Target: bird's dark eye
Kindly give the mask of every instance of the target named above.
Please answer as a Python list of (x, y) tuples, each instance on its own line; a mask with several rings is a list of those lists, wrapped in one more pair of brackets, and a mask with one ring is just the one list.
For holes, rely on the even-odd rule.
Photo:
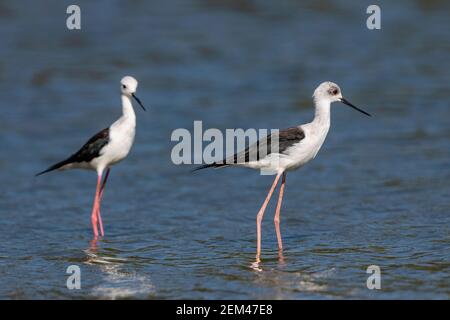
[(126, 89), (126, 85), (122, 85), (122, 88), (125, 89)]
[(333, 95), (337, 95), (339, 92), (340, 91), (336, 88), (331, 88), (333, 89), (330, 89), (329, 93)]

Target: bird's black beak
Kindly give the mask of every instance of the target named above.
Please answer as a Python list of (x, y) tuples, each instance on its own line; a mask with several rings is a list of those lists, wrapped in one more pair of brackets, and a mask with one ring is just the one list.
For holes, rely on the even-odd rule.
[(340, 101), (350, 107), (368, 116), (372, 116), (369, 113), (355, 106), (345, 99), (344, 98), (340, 98)]
[(138, 103), (142, 108), (145, 112), (146, 110), (139, 98), (133, 93), (132, 96)]

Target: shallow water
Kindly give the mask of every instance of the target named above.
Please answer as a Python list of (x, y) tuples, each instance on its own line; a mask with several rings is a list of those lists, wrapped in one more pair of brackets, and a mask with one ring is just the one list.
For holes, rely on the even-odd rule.
[[(78, 1), (82, 9), (82, 31), (70, 32), (65, 29), (65, 4), (55, 1), (45, 6), (30, 2), (25, 8), (11, 2), (0, 4), (1, 151), (0, 158), (0, 298), (150, 298), (239, 299), (418, 298), (448, 299), (450, 295), (449, 230), (450, 151), (449, 66), (449, 4), (443, 1), (382, 2), (382, 31), (368, 31), (365, 26), (367, 1), (299, 4), (295, 1), (284, 1), (282, 5), (269, 1), (180, 1), (95, 2)], [(177, 128), (192, 129), (194, 120), (203, 120), (203, 128), (283, 128), (309, 121), (313, 113), (311, 95), (318, 83), (328, 79), (340, 84), (346, 98), (375, 115), (371, 119), (340, 105), (333, 106), (331, 132), (317, 158), (301, 170), (288, 174), (281, 224), (285, 248), (282, 261), (278, 256), (273, 222), (274, 202), (269, 206), (263, 225), (263, 261), (255, 265), (255, 216), (273, 179), (245, 169), (212, 170), (190, 174), (191, 166), (172, 165), (170, 133)], [(138, 128), (135, 146), (127, 160), (113, 168), (102, 208), (106, 238), (92, 243), (89, 217), (96, 179), (92, 172), (70, 171), (34, 178), (35, 173), (75, 151), (92, 134), (111, 123), (121, 113), (117, 82), (125, 73), (139, 78), (138, 95), (150, 110), (146, 114), (137, 108)], [(382, 290), (366, 289), (366, 267), (378, 264), (382, 273)], [(66, 289), (66, 267), (77, 264), (82, 271), (81, 290)]]

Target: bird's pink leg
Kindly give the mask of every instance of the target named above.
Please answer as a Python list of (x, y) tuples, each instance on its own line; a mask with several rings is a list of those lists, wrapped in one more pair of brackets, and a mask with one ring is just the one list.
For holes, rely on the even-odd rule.
[(283, 173), (282, 181), (281, 183), (278, 201), (274, 218), (274, 222), (276, 231), (277, 238), (279, 251), (281, 252), (282, 250), (282, 241), (280, 229), (279, 225), (280, 223), (280, 212), (283, 196), (285, 185), (286, 177), (286, 173)]
[(91, 216), (91, 220), (94, 234), (94, 238), (98, 238), (98, 227), (97, 229), (98, 217), (97, 212), (99, 208), (99, 201), (101, 185), (102, 177), (101, 175), (98, 175), (98, 179), (97, 184), (95, 197)]
[(261, 224), (265, 210), (269, 202), (274, 190), (275, 189), (280, 177), (282, 173), (278, 173), (275, 179), (269, 192), (262, 206), (257, 215), (257, 220), (256, 218), (257, 224), (257, 253), (256, 257), (258, 261), (261, 253)]
[(109, 175), (110, 169), (111, 168), (108, 168), (105, 175), (100, 191), (99, 202), (99, 206), (97, 211), (98, 221), (100, 229), (101, 234), (102, 238), (104, 236), (104, 232), (102, 220), (100, 212), (101, 202), (103, 195), (105, 186)]

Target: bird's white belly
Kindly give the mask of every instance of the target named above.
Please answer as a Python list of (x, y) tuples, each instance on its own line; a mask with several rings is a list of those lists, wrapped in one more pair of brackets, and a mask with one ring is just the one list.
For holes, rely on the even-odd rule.
[(249, 168), (258, 169), (262, 169), (270, 171), (279, 172), (294, 170), (303, 166), (315, 157), (320, 149), (326, 137), (328, 131), (328, 127), (320, 128), (314, 132), (305, 125), (305, 138), (298, 143), (289, 148), (281, 154), (279, 153), (273, 153), (263, 159), (246, 163), (241, 165)]
[(101, 167), (105, 168), (115, 164), (119, 162), (125, 158), (128, 154), (133, 144), (135, 135), (135, 131), (134, 127), (130, 128), (111, 128), (110, 139), (109, 143), (105, 146), (101, 153), (100, 157), (97, 158), (93, 164), (96, 167)]
[(305, 138), (299, 143), (293, 146), (286, 151), (287, 159), (286, 163), (285, 170), (293, 170), (297, 169), (301, 167), (316, 157), (316, 156), (324, 142), (328, 132), (329, 126), (324, 127), (320, 128), (313, 128), (316, 130), (312, 130), (306, 126), (303, 128), (305, 131)]

